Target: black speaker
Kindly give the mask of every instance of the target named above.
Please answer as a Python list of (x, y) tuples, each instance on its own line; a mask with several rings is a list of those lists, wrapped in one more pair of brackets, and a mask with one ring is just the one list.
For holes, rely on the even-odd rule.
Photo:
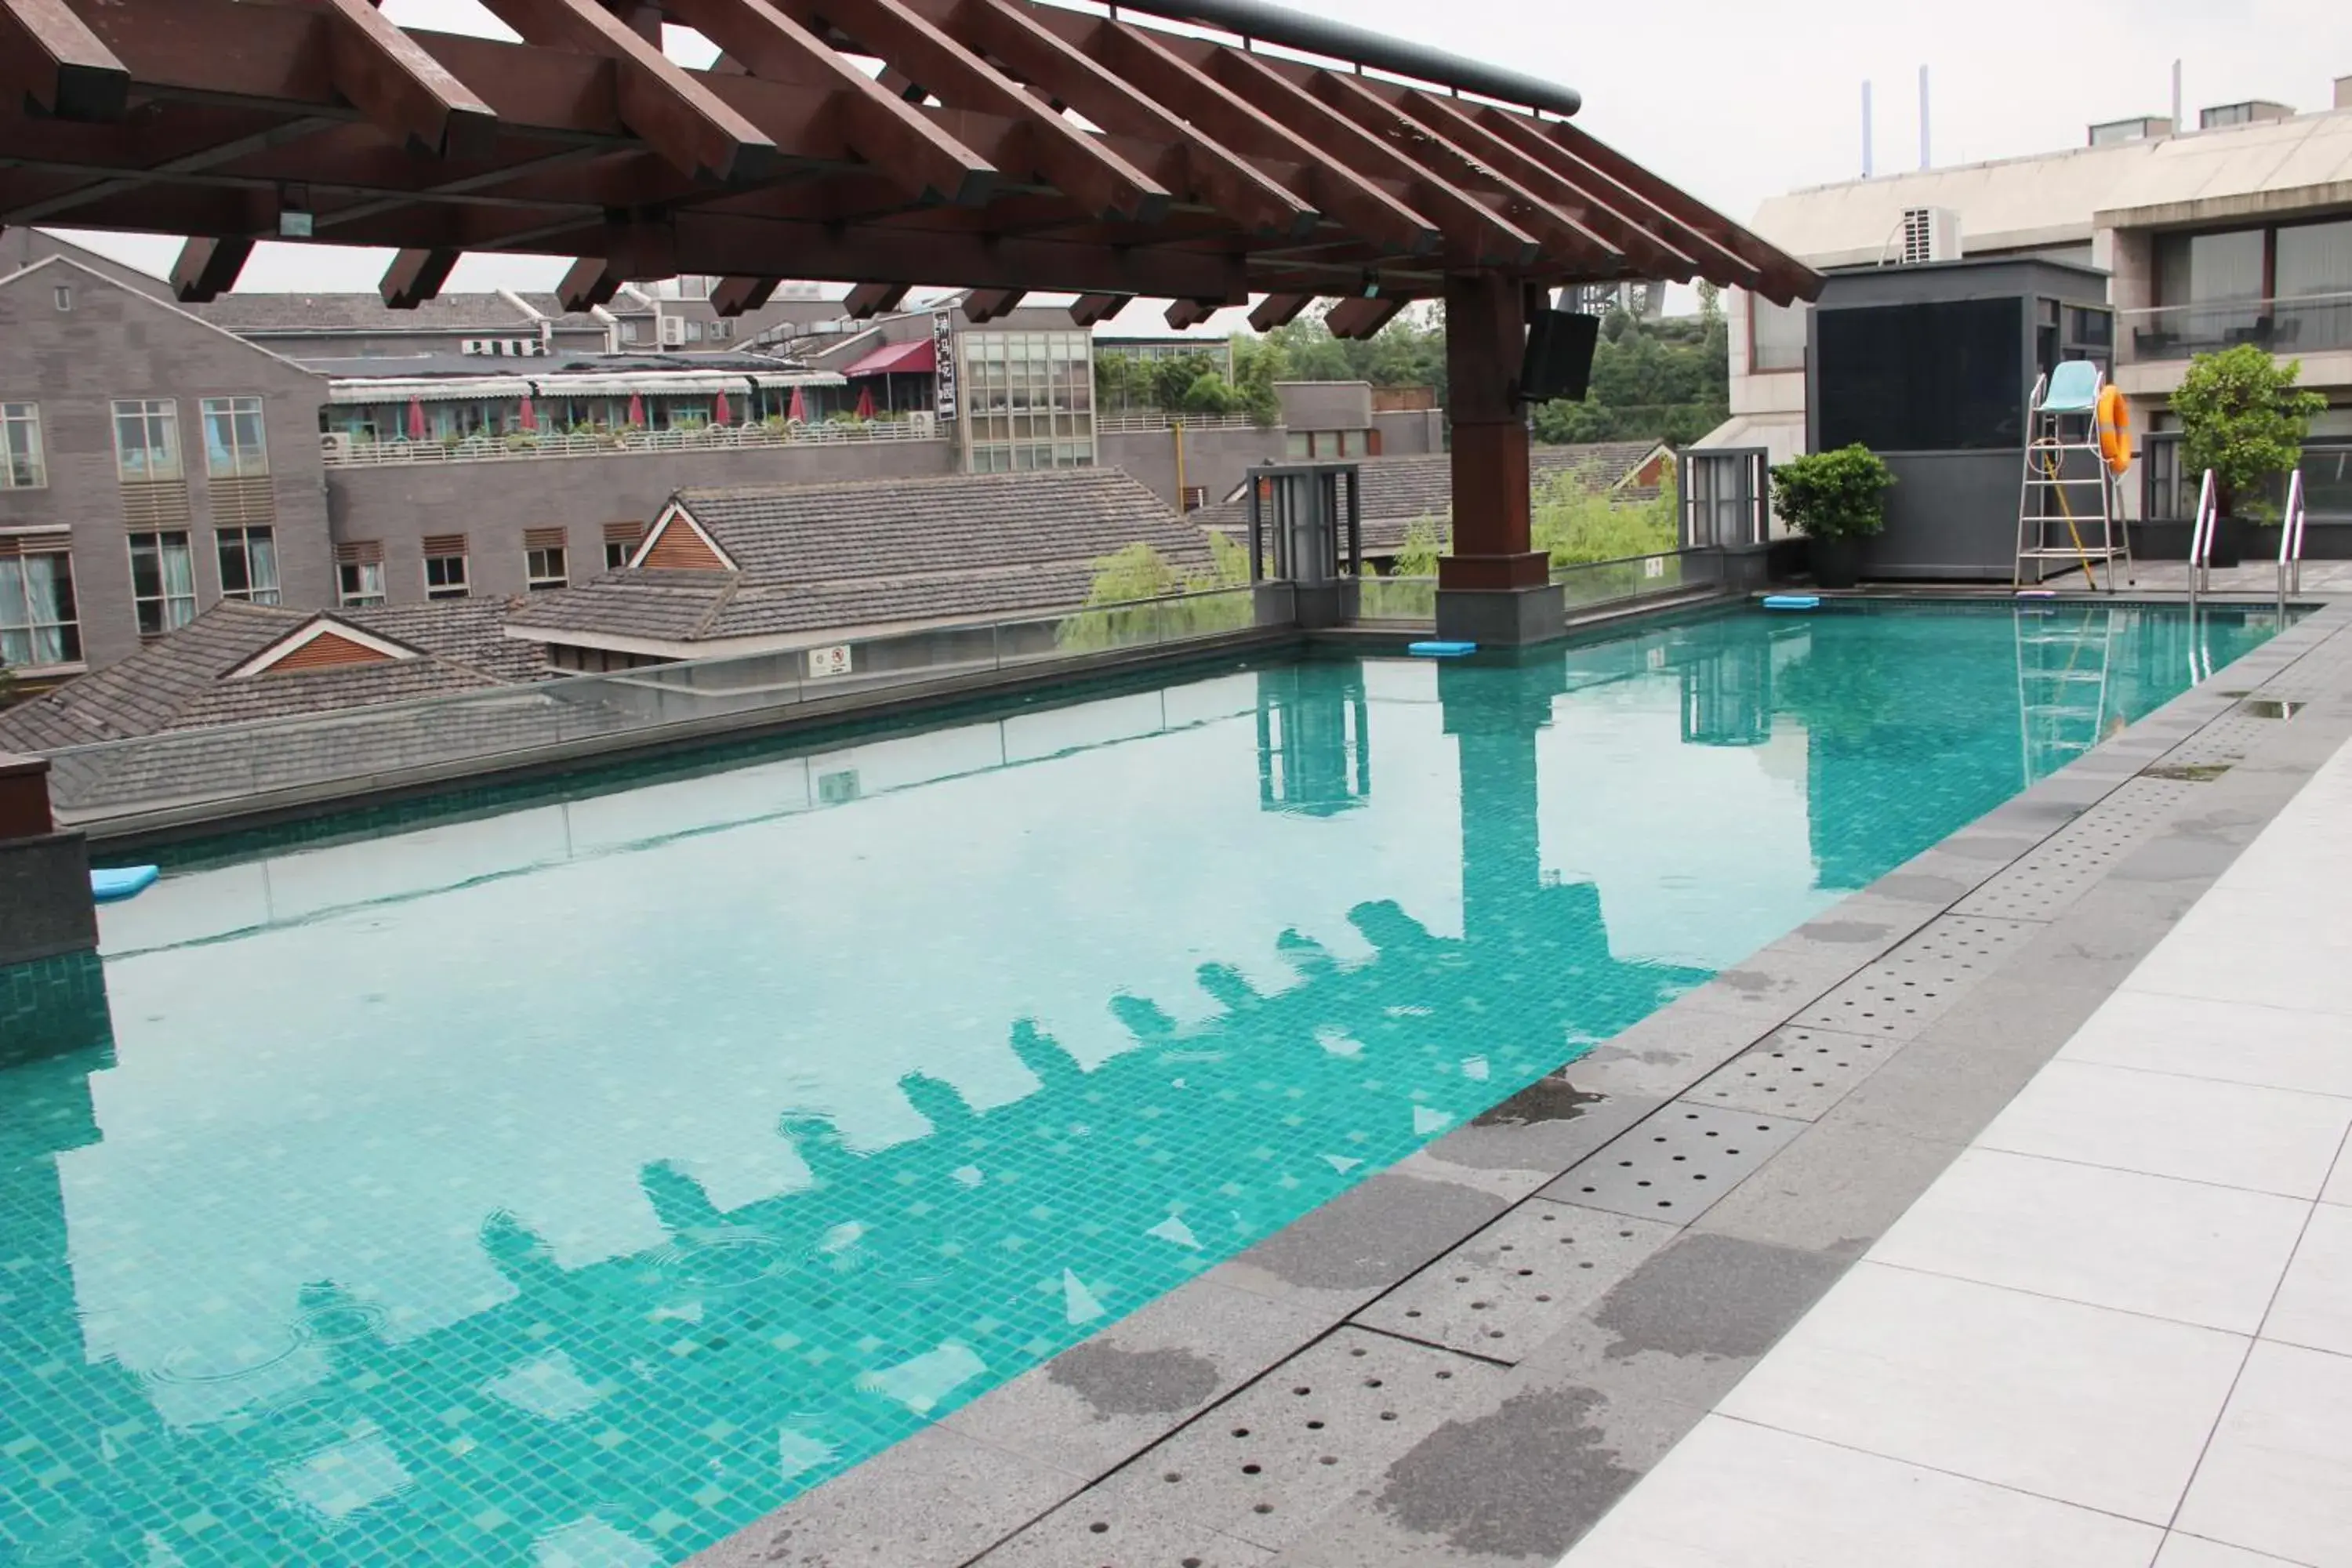
[(1530, 323), (1519, 379), (1521, 397), (1538, 403), (1558, 398), (1579, 401), (1585, 397), (1601, 321), (1596, 315), (1546, 309), (1537, 313)]

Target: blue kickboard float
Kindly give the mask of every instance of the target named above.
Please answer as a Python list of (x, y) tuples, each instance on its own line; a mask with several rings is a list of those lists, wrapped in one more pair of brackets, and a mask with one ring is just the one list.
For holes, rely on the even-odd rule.
[(1413, 656), (1428, 658), (1457, 658), (1475, 653), (1478, 645), (1469, 641), (1428, 640), (1413, 642), (1408, 646), (1408, 653)]
[(1810, 610), (1819, 608), (1822, 600), (1816, 595), (1766, 595), (1761, 602), (1764, 608), (1769, 610)]
[(94, 901), (100, 903), (121, 901), (134, 897), (154, 884), (159, 879), (160, 870), (157, 866), (149, 865), (115, 869), (94, 870), (89, 874)]

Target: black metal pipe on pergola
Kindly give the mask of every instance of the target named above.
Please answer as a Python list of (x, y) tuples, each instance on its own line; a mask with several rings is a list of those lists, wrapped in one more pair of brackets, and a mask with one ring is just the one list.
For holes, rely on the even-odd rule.
[[(994, 0), (485, 0), (520, 43), (401, 28), (363, 0), (0, 0), (0, 222), (189, 235), (173, 281), (190, 302), (230, 289), (255, 240), (285, 237), (397, 249), (382, 293), (395, 309), (432, 298), (467, 249), (579, 258), (559, 292), (572, 310), (607, 301), (624, 280), (713, 274), (722, 314), (757, 307), (782, 278), (850, 282), (853, 315), (890, 309), (916, 284), (969, 287), (968, 314), (987, 321), (1036, 290), (1077, 294), (1073, 321), (1089, 325), (1137, 297), (1171, 300), (1171, 325), (1261, 296), (1250, 321), (1265, 331), (1324, 297), (1335, 334), (1369, 336), (1416, 299), (1446, 303), (1456, 526), (1444, 588), (1517, 591), (1544, 582), (1543, 558), (1529, 553), (1525, 419), (1516, 388), (1528, 311), (1551, 287), (1618, 279), (1715, 281), (1784, 302), (1818, 292), (1818, 275), (1570, 124), (1575, 92), (1250, 0), (1154, 0), (1102, 14)], [(684, 68), (661, 52), (663, 21), (695, 28), (724, 52), (709, 70)], [(1242, 32), (1234, 44), (1137, 23), (1137, 9)], [(1328, 64), (1265, 53), (1263, 43), (1316, 50)]]

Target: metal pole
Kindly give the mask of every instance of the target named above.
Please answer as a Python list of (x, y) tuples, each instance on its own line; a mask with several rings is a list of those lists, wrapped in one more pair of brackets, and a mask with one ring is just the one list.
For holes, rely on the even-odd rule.
[(1924, 64), (1919, 68), (1919, 167), (1923, 172), (1931, 168), (1929, 74), (1929, 68)]
[(1873, 176), (1872, 84), (1866, 79), (1862, 85), (1862, 177), (1867, 179)]

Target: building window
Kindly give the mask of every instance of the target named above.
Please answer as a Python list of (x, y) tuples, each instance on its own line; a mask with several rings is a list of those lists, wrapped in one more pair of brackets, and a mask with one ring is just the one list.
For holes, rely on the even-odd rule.
[(958, 362), (966, 416), (962, 421), (970, 470), (981, 472), (1090, 466), (1096, 459), (1091, 338), (1084, 331), (973, 331), (960, 336)]
[(265, 476), (269, 472), (263, 426), (262, 403), (258, 396), (203, 399), (201, 409), (208, 476), (215, 478)]
[(1751, 374), (1804, 370), (1806, 361), (1809, 307), (1801, 303), (1780, 307), (1759, 295), (1748, 295), (1749, 368)]
[(171, 399), (118, 400), (112, 404), (119, 476), (125, 482), (180, 479), (184, 477), (178, 441), (176, 402)]
[(31, 403), (0, 403), (0, 489), (42, 488), (47, 484), (37, 405)]
[(338, 569), (338, 597), (341, 606), (355, 608), (379, 606), (387, 603), (383, 545), (374, 540), (339, 543), (336, 552)]
[(195, 616), (196, 605), (193, 560), (188, 533), (184, 531), (135, 532), (129, 536), (135, 616), (142, 637), (159, 637), (184, 626)]
[(527, 529), (524, 537), (527, 584), (531, 591), (560, 589), (568, 586), (568, 565), (564, 529), (560, 527)]
[(281, 602), (272, 529), (268, 527), (221, 528), (216, 534), (223, 597), (274, 606)]
[(450, 536), (427, 536), (424, 542), (425, 596), (428, 600), (461, 599), (468, 596), (467, 541), (464, 535)]
[(635, 521), (619, 521), (605, 523), (604, 531), (605, 570), (615, 571), (625, 568), (643, 539), (646, 524)]
[(81, 655), (69, 554), (62, 545), (53, 549), (21, 552), (16, 542), (0, 540), (0, 665), (36, 668), (78, 663)]

